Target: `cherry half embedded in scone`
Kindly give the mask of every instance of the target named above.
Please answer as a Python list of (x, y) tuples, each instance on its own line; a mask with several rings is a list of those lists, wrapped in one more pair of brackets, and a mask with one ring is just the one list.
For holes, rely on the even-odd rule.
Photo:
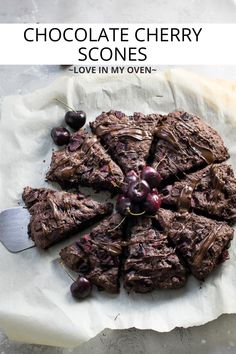
[(142, 179), (146, 180), (151, 188), (155, 188), (159, 186), (161, 179), (161, 177), (158, 171), (156, 171), (153, 167), (149, 166), (147, 166), (143, 168), (141, 175)]
[(90, 281), (87, 278), (79, 276), (74, 283), (71, 284), (70, 290), (74, 298), (75, 297), (77, 299), (82, 299), (88, 297), (91, 293), (92, 289), (92, 285)]
[(51, 136), (55, 144), (59, 146), (67, 145), (68, 144), (70, 139), (70, 135), (69, 131), (65, 128), (61, 127), (56, 127), (51, 130)]

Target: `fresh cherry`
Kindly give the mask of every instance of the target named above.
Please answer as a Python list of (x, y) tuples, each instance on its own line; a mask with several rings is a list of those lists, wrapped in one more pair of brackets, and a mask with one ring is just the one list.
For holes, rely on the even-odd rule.
[(158, 186), (161, 180), (161, 177), (158, 171), (157, 171), (153, 168), (150, 166), (145, 166), (143, 170), (141, 175), (142, 179), (146, 180), (151, 188), (159, 187)]
[(73, 129), (77, 131), (78, 130), (83, 127), (86, 121), (86, 114), (84, 111), (78, 110), (80, 111), (68, 111), (65, 115), (65, 122)]
[(74, 297), (78, 299), (82, 299), (90, 295), (90, 294), (92, 290), (92, 285), (90, 281), (87, 278), (83, 277), (78, 277), (76, 281), (71, 285), (70, 290), (73, 296)]
[(128, 195), (132, 202), (140, 202), (145, 200), (147, 196), (150, 191), (150, 188), (148, 184), (145, 180), (140, 180), (140, 181), (133, 183), (129, 186), (128, 193)]
[(136, 182), (138, 180), (138, 176), (136, 172), (133, 170), (132, 170), (128, 172), (123, 182), (124, 183), (122, 187), (122, 191), (124, 195), (127, 195), (130, 184)]
[(117, 211), (121, 214), (125, 216), (129, 214), (130, 209), (131, 205), (131, 203), (130, 199), (123, 195), (120, 195), (117, 200), (116, 207)]
[(162, 201), (160, 196), (156, 191), (152, 191), (152, 192), (148, 194), (146, 200), (144, 204), (145, 209), (148, 214), (155, 214), (158, 210), (160, 208), (161, 204)]
[(51, 136), (53, 140), (56, 145), (60, 146), (68, 144), (70, 139), (70, 135), (69, 131), (65, 128), (61, 127), (56, 127), (51, 130)]

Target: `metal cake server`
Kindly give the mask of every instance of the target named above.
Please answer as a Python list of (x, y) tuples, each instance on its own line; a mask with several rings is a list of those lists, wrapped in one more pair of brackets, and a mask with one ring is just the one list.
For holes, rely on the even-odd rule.
[(9, 251), (13, 253), (17, 253), (36, 246), (34, 242), (29, 238), (27, 229), (30, 218), (30, 215), (27, 209), (22, 207), (15, 207), (17, 208), (12, 208), (4, 210), (0, 213), (0, 241)]

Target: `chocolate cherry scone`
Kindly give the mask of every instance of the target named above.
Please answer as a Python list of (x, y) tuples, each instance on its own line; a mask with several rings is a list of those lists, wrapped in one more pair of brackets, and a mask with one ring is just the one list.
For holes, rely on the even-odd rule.
[(27, 186), (24, 190), (22, 197), (31, 215), (29, 226), (29, 235), (35, 243), (37, 247), (45, 249), (88, 226), (106, 216), (112, 213), (113, 207), (111, 203), (100, 203), (90, 198), (84, 196), (80, 194), (70, 193), (62, 191), (56, 191), (42, 188), (40, 189), (33, 189)]
[(113, 192), (120, 186), (123, 180), (123, 174), (120, 168), (110, 157), (100, 143), (95, 135), (89, 133), (84, 130), (80, 130), (72, 135), (69, 143), (66, 148), (53, 153), (49, 172), (47, 174), (47, 180), (59, 183), (62, 187), (72, 187), (70, 186), (78, 187), (79, 185), (90, 186), (98, 190), (107, 190)]
[(204, 280), (214, 269), (217, 265), (228, 258), (228, 249), (233, 236), (234, 230), (226, 223), (212, 220), (202, 216), (187, 212), (179, 213), (160, 208), (157, 214), (156, 218), (171, 242), (175, 246), (178, 253), (187, 264), (192, 274), (199, 280)]
[(89, 281), (100, 289), (110, 293), (119, 293), (119, 285), (120, 268), (123, 240), (123, 230), (122, 217), (118, 214), (113, 214), (113, 215), (105, 219), (87, 235), (84, 235), (71, 245), (61, 250), (60, 255), (65, 265), (71, 269), (79, 273), (80, 276), (85, 276)]
[[(167, 115), (134, 113), (130, 117), (119, 111), (112, 110), (97, 117), (94, 122), (90, 123), (91, 131), (79, 130), (72, 134), (61, 127), (53, 131), (52, 137), (57, 145), (68, 144), (65, 148), (53, 153), (50, 168), (47, 174), (47, 180), (59, 183), (62, 188), (77, 188), (82, 185), (112, 192), (119, 192), (116, 204), (117, 213), (112, 214), (112, 203), (100, 203), (80, 194), (44, 189), (33, 189), (28, 187), (24, 190), (23, 198), (31, 216), (29, 227), (30, 236), (39, 248), (46, 248), (106, 216), (90, 233), (79, 238), (72, 244), (61, 250), (60, 256), (66, 266), (78, 273), (78, 277), (71, 286), (71, 292), (74, 297), (83, 298), (91, 292), (92, 284), (109, 293), (119, 293), (121, 277), (125, 288), (129, 292), (145, 293), (158, 289), (176, 289), (184, 286), (190, 273), (202, 282), (222, 262), (229, 258), (228, 248), (233, 237), (233, 228), (226, 223), (233, 222), (236, 216), (236, 181), (231, 167), (224, 162), (229, 156), (223, 141), (217, 132), (198, 117), (187, 112), (175, 111)], [(59, 141), (59, 137), (67, 138)]]
[(153, 165), (159, 172), (164, 180), (178, 176), (181, 176), (183, 172), (187, 172), (192, 170), (196, 170), (214, 162), (221, 162), (227, 159), (229, 155), (222, 139), (216, 131), (197, 116), (185, 112), (177, 111), (168, 114), (158, 125), (155, 131), (156, 142), (156, 146), (154, 150)]
[(163, 289), (174, 289), (182, 287), (185, 285), (187, 277), (187, 273), (185, 268), (181, 262), (174, 249), (169, 243), (165, 234), (157, 230), (151, 218), (147, 217), (139, 217), (133, 221), (130, 231), (130, 235), (127, 242), (127, 255), (124, 264), (124, 287), (129, 291), (134, 291), (140, 293), (146, 293), (158, 288)]
[(173, 185), (169, 185), (162, 190), (162, 205), (174, 207), (179, 210), (194, 210), (217, 219), (229, 221), (235, 220), (236, 216), (236, 180), (231, 166), (224, 163), (212, 164), (196, 172), (186, 175), (181, 181), (176, 181)]
[(119, 111), (113, 111), (113, 110), (106, 113), (104, 112), (99, 116), (90, 125), (93, 132), (100, 138), (101, 142), (108, 151), (114, 161), (120, 166), (124, 173), (128, 173), (131, 169), (138, 173), (143, 169), (149, 156), (156, 124), (162, 119), (161, 115), (155, 114), (145, 115), (141, 113), (134, 113), (134, 115), (129, 117)]

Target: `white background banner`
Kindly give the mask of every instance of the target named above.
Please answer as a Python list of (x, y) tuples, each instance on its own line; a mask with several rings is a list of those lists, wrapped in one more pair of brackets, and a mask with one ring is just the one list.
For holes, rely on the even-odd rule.
[(0, 24), (0, 42), (1, 48), (0, 65), (5, 64), (66, 64), (98, 66), (109, 65), (191, 65), (201, 64), (210, 65), (236, 65), (236, 59), (236, 24), (116, 24), (28, 24)]

